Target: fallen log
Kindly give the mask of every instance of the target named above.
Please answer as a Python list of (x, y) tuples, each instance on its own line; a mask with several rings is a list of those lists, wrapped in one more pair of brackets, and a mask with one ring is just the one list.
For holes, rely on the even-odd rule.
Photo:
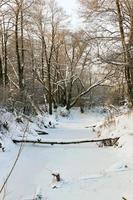
[(91, 143), (93, 143), (102, 142), (103, 144), (109, 141), (110, 141), (108, 146), (112, 146), (116, 144), (116, 143), (119, 139), (119, 137), (115, 137), (117, 138), (113, 138), (97, 139), (87, 140), (71, 141), (60, 141), (62, 142), (58, 141), (42, 141), (41, 139), (35, 140), (21, 140), (15, 139), (11, 140), (16, 144), (17, 143), (29, 143), (38, 144), (42, 144), (57, 145), (61, 145), (76, 144)]
[(94, 128), (98, 125), (88, 125), (90, 126), (86, 126), (85, 128)]
[(34, 130), (36, 131), (38, 135), (48, 135), (48, 133), (44, 131), (38, 130)]
[(0, 143), (0, 148), (4, 153), (5, 151), (5, 146), (4, 148), (1, 142)]

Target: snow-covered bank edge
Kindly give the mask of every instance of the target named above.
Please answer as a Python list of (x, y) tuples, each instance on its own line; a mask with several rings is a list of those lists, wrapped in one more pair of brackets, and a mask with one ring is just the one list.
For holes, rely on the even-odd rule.
[(104, 121), (99, 123), (95, 128), (94, 131), (96, 132), (97, 136), (101, 138), (112, 137), (120, 137), (117, 144), (119, 149), (127, 155), (127, 157), (133, 157), (133, 110), (127, 110), (127, 111), (117, 116), (113, 115), (107, 116)]

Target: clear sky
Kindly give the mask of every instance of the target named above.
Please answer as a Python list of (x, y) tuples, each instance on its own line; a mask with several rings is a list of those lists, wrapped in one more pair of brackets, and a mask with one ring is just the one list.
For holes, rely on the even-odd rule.
[(72, 26), (76, 27), (79, 22), (78, 13), (77, 15), (78, 11), (78, 7), (79, 5), (78, 0), (56, 0), (59, 4), (59, 5), (63, 7), (67, 14), (71, 16), (72, 20), (71, 21)]

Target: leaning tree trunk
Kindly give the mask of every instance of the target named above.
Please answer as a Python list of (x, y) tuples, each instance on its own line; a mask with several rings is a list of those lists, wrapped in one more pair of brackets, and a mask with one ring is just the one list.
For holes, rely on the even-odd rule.
[(124, 62), (127, 63), (128, 63), (125, 67), (125, 78), (127, 83), (128, 93), (129, 98), (132, 105), (133, 107), (133, 59), (130, 52), (133, 41), (133, 17), (131, 17), (131, 22), (129, 34), (130, 34), (128, 42), (126, 42), (124, 28), (123, 23), (123, 19), (122, 12), (120, 4), (120, 0), (116, 0), (116, 4), (118, 17), (119, 28), (120, 32), (122, 45), (124, 54)]
[(131, 60), (130, 55), (128, 60), (129, 64), (125, 67), (125, 77), (127, 82), (128, 92), (129, 98), (132, 105), (133, 107), (133, 62)]
[[(128, 92), (130, 97), (130, 101), (131, 101), (133, 107), (133, 58), (131, 48), (132, 50), (133, 44), (133, 14), (130, 16), (130, 21), (131, 21), (130, 25), (129, 38), (127, 46), (127, 53), (129, 66), (128, 64), (127, 69), (127, 78), (128, 88)], [(133, 12), (133, 8), (132, 11)]]

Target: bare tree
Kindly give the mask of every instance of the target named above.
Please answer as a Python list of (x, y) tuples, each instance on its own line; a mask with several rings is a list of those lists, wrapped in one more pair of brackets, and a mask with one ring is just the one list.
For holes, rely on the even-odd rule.
[[(128, 94), (131, 104), (133, 104), (133, 82), (132, 73), (133, 75), (132, 68), (132, 54), (133, 24), (133, 4), (132, 0), (124, 1), (126, 0), (112, 0), (108, 5), (108, 1), (104, 1), (98, 0), (100, 1), (94, 1), (96, 2), (96, 6), (92, 8), (90, 6), (89, 0), (81, 3), (84, 5), (83, 16), (85, 18), (87, 23), (89, 24), (91, 19), (92, 19), (95, 24), (97, 28), (97, 30), (95, 34), (91, 32), (87, 35), (91, 38), (93, 34), (93, 39), (98, 41), (99, 49), (101, 48), (102, 49), (99, 57), (103, 63), (112, 66), (113, 69), (114, 65), (117, 69), (117, 73), (121, 72), (121, 76), (118, 76), (121, 78), (125, 73), (125, 79), (127, 83), (127, 88)], [(110, 22), (110, 26), (106, 25), (108, 20)], [(102, 19), (102, 21), (99, 20)], [(95, 22), (97, 21), (98, 23)]]

